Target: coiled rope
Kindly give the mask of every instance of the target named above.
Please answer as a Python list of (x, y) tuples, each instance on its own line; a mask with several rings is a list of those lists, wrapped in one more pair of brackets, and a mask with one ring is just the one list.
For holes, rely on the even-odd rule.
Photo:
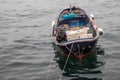
[(65, 64), (61, 73), (59, 80), (62, 80), (63, 75), (62, 75), (65, 69), (70, 56), (74, 43), (73, 43), (71, 47), (70, 51), (65, 62)]

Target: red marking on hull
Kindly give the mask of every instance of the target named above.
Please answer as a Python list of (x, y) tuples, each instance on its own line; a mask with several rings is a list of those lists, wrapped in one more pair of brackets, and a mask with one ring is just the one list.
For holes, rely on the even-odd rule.
[[(78, 56), (73, 54), (72, 52), (70, 56), (71, 57), (76, 58), (81, 60), (86, 56), (92, 54), (93, 51), (94, 53), (94, 50), (93, 50), (88, 53), (83, 54), (85, 53), (83, 53), (79, 55)], [(66, 56), (67, 58), (68, 54), (65, 54), (62, 50), (60, 53), (64, 56)]]

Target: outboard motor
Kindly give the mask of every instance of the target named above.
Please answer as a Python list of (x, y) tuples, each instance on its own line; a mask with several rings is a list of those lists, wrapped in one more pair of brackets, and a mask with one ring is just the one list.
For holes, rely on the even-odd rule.
[(98, 28), (99, 34), (100, 36), (103, 35), (103, 29), (102, 28)]

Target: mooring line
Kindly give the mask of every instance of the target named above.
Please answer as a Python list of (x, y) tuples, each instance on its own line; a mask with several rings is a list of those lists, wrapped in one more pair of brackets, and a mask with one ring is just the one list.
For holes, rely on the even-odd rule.
[[(65, 47), (69, 50), (71, 49), (69, 48), (67, 46)], [(71, 50), (71, 53), (73, 54), (75, 53)]]
[(47, 75), (46, 76), (46, 80), (48, 80), (50, 71), (51, 65), (51, 63), (52, 59), (50, 58), (48, 69)]
[(70, 51), (65, 62), (65, 64), (61, 73), (59, 80), (62, 80), (63, 75), (62, 75), (65, 69), (70, 56), (73, 46), (74, 42), (71, 47)]
[(77, 44), (79, 53), (78, 56), (80, 53), (80, 48), (79, 43), (78, 46)]

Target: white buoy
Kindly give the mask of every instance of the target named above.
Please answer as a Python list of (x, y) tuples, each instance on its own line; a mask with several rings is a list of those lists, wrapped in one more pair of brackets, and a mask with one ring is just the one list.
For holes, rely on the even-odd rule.
[(92, 14), (90, 14), (90, 16), (94, 21), (94, 15)]
[(52, 27), (56, 26), (55, 25), (55, 21), (52, 21)]
[(103, 29), (102, 28), (98, 28), (99, 34), (100, 36), (103, 35)]

